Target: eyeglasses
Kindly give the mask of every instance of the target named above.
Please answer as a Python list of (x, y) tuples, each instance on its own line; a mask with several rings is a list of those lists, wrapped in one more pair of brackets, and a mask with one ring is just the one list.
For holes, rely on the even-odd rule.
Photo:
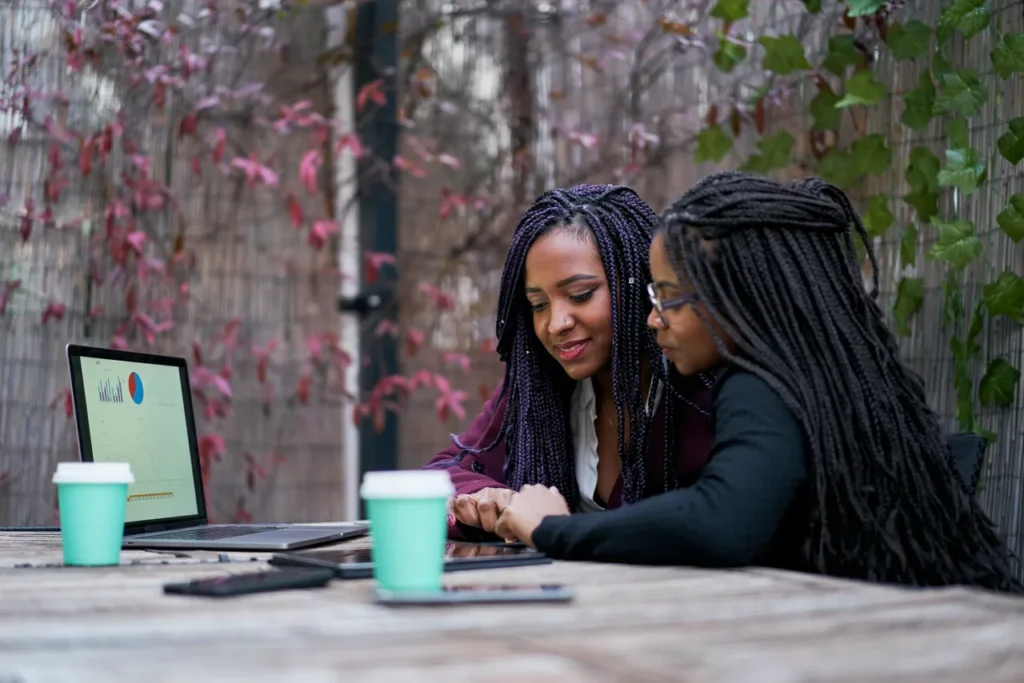
[(695, 294), (688, 294), (678, 297), (666, 299), (660, 299), (657, 294), (655, 283), (649, 283), (647, 286), (647, 291), (652, 306), (657, 313), (662, 323), (668, 328), (668, 323), (664, 316), (664, 311), (676, 309), (689, 305), (699, 301), (699, 296)]

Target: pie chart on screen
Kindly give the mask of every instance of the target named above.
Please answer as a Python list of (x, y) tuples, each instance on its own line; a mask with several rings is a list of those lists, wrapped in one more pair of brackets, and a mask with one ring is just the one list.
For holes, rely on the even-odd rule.
[(141, 404), (144, 397), (144, 393), (143, 384), (140, 376), (136, 372), (132, 372), (129, 376), (128, 381), (128, 387), (130, 395), (135, 404)]

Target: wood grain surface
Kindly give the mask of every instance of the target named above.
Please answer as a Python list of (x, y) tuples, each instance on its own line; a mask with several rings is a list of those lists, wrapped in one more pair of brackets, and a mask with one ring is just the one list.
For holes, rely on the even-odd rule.
[[(219, 600), (163, 595), (162, 584), (196, 577), (267, 569), (266, 554), (245, 553), (124, 551), (118, 568), (63, 568), (58, 533), (0, 533), (0, 683), (66, 681), (263, 681), (332, 682), (487, 681), (572, 682), (637, 681), (736, 682), (1024, 681), (1024, 600), (959, 588), (926, 591), (904, 590), (766, 569), (727, 571), (570, 563), (449, 574), (448, 584), (566, 582), (576, 592), (573, 604), (386, 609), (370, 602), (371, 581), (336, 581), (324, 589), (281, 592)], [(368, 538), (345, 542), (347, 546), (365, 546)]]

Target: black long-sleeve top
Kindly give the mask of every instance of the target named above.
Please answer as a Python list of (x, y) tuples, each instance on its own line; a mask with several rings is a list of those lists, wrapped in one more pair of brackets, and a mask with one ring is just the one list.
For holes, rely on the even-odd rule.
[(730, 369), (718, 380), (712, 398), (714, 442), (709, 463), (692, 486), (657, 495), (628, 506), (604, 512), (545, 518), (532, 535), (534, 546), (552, 558), (584, 561), (717, 567), (758, 565), (799, 568), (799, 549), (804, 537), (807, 520), (805, 442), (799, 421), (781, 398), (764, 380), (748, 372)]

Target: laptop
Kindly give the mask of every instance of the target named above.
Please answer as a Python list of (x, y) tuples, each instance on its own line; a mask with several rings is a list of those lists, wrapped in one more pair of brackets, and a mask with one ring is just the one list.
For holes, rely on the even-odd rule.
[(128, 489), (123, 548), (270, 551), (297, 549), (365, 535), (368, 527), (359, 523), (324, 526), (293, 524), (209, 524), (186, 359), (69, 344), (66, 349), (70, 372), (73, 403), (81, 461), (88, 462), (129, 462), (135, 481)]

